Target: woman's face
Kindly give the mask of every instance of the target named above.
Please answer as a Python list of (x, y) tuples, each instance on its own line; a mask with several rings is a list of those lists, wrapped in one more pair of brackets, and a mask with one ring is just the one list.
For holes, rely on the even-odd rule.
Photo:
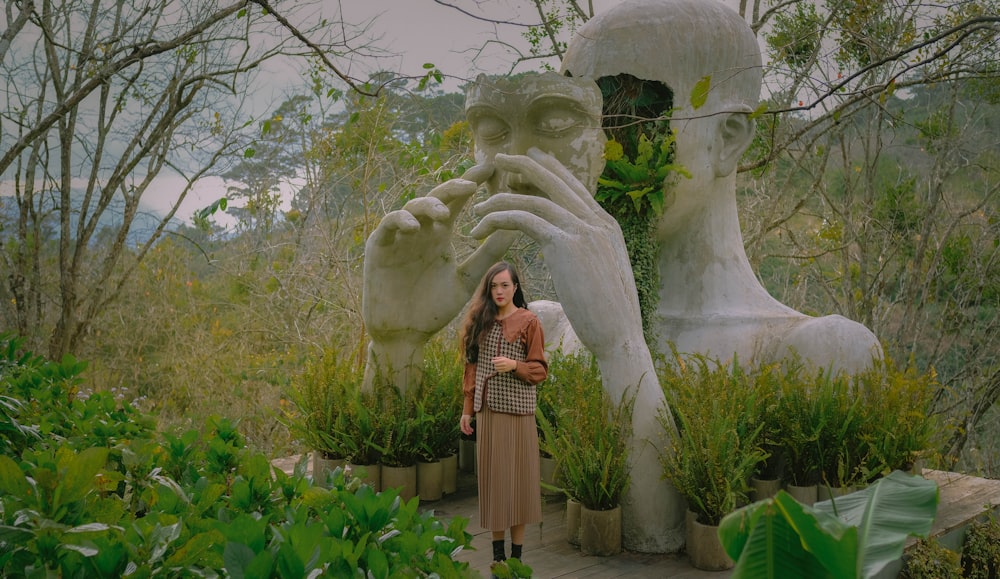
[(496, 306), (501, 309), (508, 305), (513, 303), (516, 286), (512, 281), (511, 275), (508, 270), (503, 270), (495, 275), (492, 279), (490, 285), (490, 296)]

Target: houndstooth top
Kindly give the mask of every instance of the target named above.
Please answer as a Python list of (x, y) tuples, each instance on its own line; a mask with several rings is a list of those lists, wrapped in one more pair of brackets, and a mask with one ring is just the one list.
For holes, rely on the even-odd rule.
[[(466, 365), (463, 386), (465, 397), (463, 414), (471, 414), (482, 409), (484, 392), (488, 407), (493, 411), (519, 415), (534, 414), (535, 410), (536, 391), (535, 386), (547, 377), (547, 363), (544, 352), (544, 338), (540, 322), (534, 314), (526, 309), (520, 308), (511, 315), (494, 323), (485, 337), (479, 351), (478, 363)], [(496, 373), (491, 360), (495, 356), (503, 356), (518, 361), (514, 372)]]

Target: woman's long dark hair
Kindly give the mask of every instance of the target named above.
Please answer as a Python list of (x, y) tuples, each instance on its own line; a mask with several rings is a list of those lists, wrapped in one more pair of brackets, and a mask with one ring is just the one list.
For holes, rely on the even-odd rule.
[(499, 310), (491, 297), (491, 286), (494, 277), (503, 271), (508, 271), (515, 286), (513, 304), (519, 308), (527, 308), (527, 302), (524, 296), (516, 269), (511, 265), (505, 262), (498, 262), (487, 271), (480, 284), (463, 322), (461, 344), (464, 357), (470, 363), (476, 363), (478, 359), (479, 347), (484, 335), (494, 322)]

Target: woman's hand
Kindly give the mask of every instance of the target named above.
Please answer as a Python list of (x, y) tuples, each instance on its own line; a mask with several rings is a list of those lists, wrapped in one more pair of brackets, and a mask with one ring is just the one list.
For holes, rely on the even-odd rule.
[(517, 367), (517, 363), (515, 360), (501, 356), (496, 356), (491, 359), (494, 367), (498, 373), (504, 373), (514, 371)]
[(460, 421), (460, 429), (463, 434), (468, 436), (473, 434), (473, 429), (471, 424), (472, 420), (472, 415), (462, 415)]

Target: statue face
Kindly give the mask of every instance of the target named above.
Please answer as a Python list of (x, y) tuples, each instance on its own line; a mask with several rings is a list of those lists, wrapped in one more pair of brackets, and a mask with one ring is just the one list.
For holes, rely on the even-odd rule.
[[(603, 156), (605, 137), (600, 125), (602, 100), (597, 84), (590, 80), (565, 77), (552, 72), (515, 79), (490, 80), (481, 76), (467, 92), (466, 113), (474, 135), (477, 163), (490, 163), (495, 154), (524, 155), (532, 146), (552, 155), (566, 167), (593, 193), (604, 165)], [(531, 194), (535, 193), (516, 176), (497, 172), (487, 184), (491, 192), (506, 191)]]

